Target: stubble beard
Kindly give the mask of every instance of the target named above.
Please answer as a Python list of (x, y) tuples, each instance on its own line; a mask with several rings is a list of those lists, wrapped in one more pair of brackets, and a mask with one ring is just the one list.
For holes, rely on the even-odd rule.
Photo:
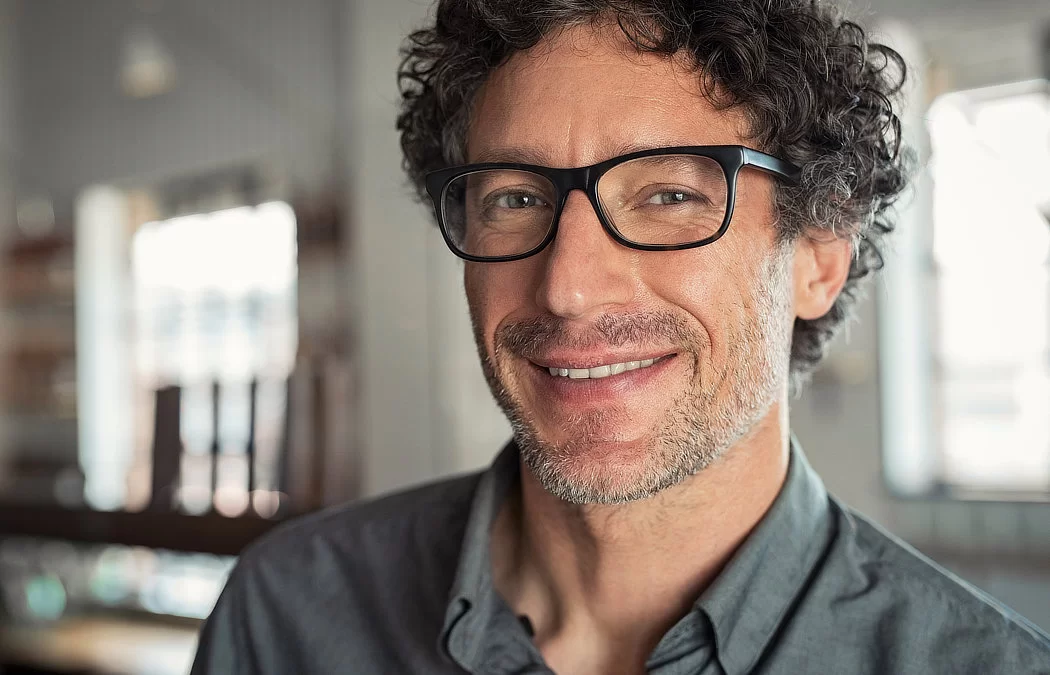
[(575, 416), (565, 424), (574, 431), (571, 439), (556, 444), (542, 437), (530, 412), (506, 385), (508, 355), (526, 355), (554, 345), (581, 345), (580, 336), (569, 336), (556, 317), (544, 317), (504, 326), (496, 335), (494, 357), (489, 357), (472, 307), (471, 316), (483, 372), (497, 403), (508, 418), (524, 464), (544, 488), (553, 495), (572, 504), (623, 504), (651, 497), (706, 469), (749, 433), (765, 417), (782, 392), (787, 378), (791, 345), (791, 323), (786, 320), (789, 310), (788, 252), (778, 247), (765, 261), (750, 302), (751, 320), (735, 336), (721, 336), (726, 348), (726, 362), (706, 381), (700, 377), (702, 357), (707, 351), (708, 339), (673, 313), (649, 313), (642, 315), (600, 316), (594, 323), (595, 338), (610, 346), (671, 343), (684, 347), (677, 358), (692, 356), (692, 387), (672, 402), (666, 415), (652, 433), (641, 459), (624, 466), (594, 460), (594, 454), (585, 451), (614, 414), (603, 410)]

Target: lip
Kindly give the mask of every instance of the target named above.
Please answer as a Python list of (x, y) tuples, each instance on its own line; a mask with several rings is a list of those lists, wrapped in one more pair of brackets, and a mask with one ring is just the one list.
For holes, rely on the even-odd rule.
[(619, 358), (628, 361), (659, 358), (653, 365), (597, 379), (576, 379), (550, 375), (548, 370), (555, 363), (573, 362), (573, 360), (559, 361), (544, 357), (543, 362), (550, 361), (552, 365), (546, 366), (534, 361), (529, 362), (530, 375), (538, 400), (572, 408), (576, 408), (615, 404), (645, 395), (655, 381), (677, 366), (680, 354), (663, 352), (650, 357), (631, 356), (600, 357), (614, 359), (609, 361), (590, 358), (575, 360), (576, 363), (586, 363), (595, 365), (577, 367), (592, 367), (619, 362)]
[(543, 369), (554, 367), (576, 369), (588, 369), (618, 363), (625, 363), (633, 361), (654, 360), (676, 356), (677, 352), (669, 351), (625, 354), (581, 354), (577, 352), (553, 353), (540, 358), (533, 358), (527, 359), (534, 365)]

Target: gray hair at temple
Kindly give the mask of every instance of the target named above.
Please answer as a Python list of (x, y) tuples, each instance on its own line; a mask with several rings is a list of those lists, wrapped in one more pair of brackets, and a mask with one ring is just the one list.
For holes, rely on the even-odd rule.
[(853, 257), (848, 279), (839, 298), (824, 318), (795, 321), (791, 358), (792, 391), (797, 392), (823, 358), (831, 340), (852, 313), (862, 293), (862, 281), (883, 266), (882, 248), (893, 227), (891, 206), (907, 184), (912, 154), (902, 147), (900, 121), (893, 107), (905, 80), (906, 66), (897, 51), (872, 41), (859, 25), (843, 19), (836, 9), (815, 0), (479, 0), (439, 0), (433, 25), (413, 33), (403, 48), (403, 61), (398, 73), (402, 102), (397, 122), (407, 172), (421, 198), (425, 199), (424, 175), (432, 170), (464, 162), (466, 138), (474, 98), (490, 73), (517, 52), (531, 48), (553, 31), (584, 23), (616, 25), (638, 50), (666, 55), (690, 54), (706, 95), (722, 108), (740, 107), (749, 119), (751, 142), (760, 150), (788, 159), (802, 168), (798, 186), (778, 185), (775, 199), (782, 241), (825, 233), (852, 239)]

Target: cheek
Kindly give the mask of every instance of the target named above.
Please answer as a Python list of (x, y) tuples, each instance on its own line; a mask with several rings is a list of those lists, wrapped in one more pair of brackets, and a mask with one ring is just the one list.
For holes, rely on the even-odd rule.
[(724, 314), (719, 307), (720, 298), (719, 287), (723, 275), (711, 252), (696, 249), (680, 251), (655, 252), (648, 255), (643, 270), (643, 277), (657, 307), (669, 309), (686, 320), (688, 326), (696, 341), (692, 377), (707, 380), (712, 366), (723, 361)]
[(686, 313), (707, 344), (708, 354), (700, 354), (701, 362), (706, 361), (716, 367), (727, 360), (734, 344), (753, 321), (753, 290), (758, 280), (754, 277), (763, 254), (743, 237), (734, 237), (731, 230), (720, 240), (709, 246), (698, 249), (656, 253), (661, 258), (650, 261), (646, 271), (647, 285), (658, 300)]
[(464, 272), (464, 286), (472, 321), (478, 337), (483, 338), (487, 349), (491, 354), (494, 333), (505, 318), (521, 311), (529, 306), (529, 296), (528, 271), (522, 260), (515, 263), (490, 264), (466, 262)]

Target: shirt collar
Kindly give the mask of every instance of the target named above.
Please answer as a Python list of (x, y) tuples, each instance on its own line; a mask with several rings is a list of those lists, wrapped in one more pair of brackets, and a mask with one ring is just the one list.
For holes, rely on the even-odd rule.
[[(793, 437), (791, 444), (789, 466), (784, 485), (767, 513), (695, 605), (713, 625), (718, 659), (728, 675), (750, 672), (797, 597), (802, 593), (833, 536), (827, 492)], [(503, 448), (488, 471), (482, 474), (470, 509), (460, 557), (440, 638), (442, 649), (461, 666), (473, 673), (481, 660), (486, 631), (500, 607), (493, 585), (489, 545), (491, 527), (505, 498), (519, 474), (518, 448), (512, 440)]]
[(493, 585), (490, 552), (490, 533), (492, 525), (507, 494), (519, 474), (518, 448), (513, 440), (506, 444), (489, 469), (482, 474), (473, 499), (465, 530), (459, 562), (453, 582), (440, 639), (442, 649), (461, 666), (469, 672), (474, 672), (479, 663), (486, 631), (500, 605)]
[(827, 493), (823, 483), (809, 464), (796, 440), (792, 437), (788, 472), (784, 485), (768, 512), (737, 551), (721, 573), (702, 595), (696, 606), (708, 616), (714, 628), (718, 658), (727, 675), (735, 675), (750, 672), (796, 599), (805, 589), (834, 535)]

